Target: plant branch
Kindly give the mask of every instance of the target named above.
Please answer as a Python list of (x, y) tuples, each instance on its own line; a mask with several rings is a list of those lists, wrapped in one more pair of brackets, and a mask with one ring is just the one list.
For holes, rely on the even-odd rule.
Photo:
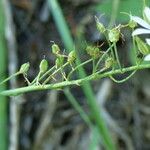
[(95, 73), (84, 78), (70, 81), (64, 81), (59, 83), (43, 85), (37, 85), (39, 86), (34, 85), (26, 87), (24, 87), (16, 89), (2, 91), (0, 94), (2, 95), (9, 96), (13, 96), (21, 94), (28, 92), (35, 91), (45, 90), (54, 89), (60, 89), (67, 86), (74, 85), (82, 85), (83, 82), (84, 84), (84, 82), (93, 80), (102, 78), (112, 76), (110, 75), (122, 74), (130, 71), (139, 70), (143, 69), (150, 68), (150, 64), (140, 64), (142, 65), (137, 65), (129, 67), (123, 68), (122, 70), (118, 69), (110, 71), (105, 72), (103, 73), (99, 73), (99, 71)]

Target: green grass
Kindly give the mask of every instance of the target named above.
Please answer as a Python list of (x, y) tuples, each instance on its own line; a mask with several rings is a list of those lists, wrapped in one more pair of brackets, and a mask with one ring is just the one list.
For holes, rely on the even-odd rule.
[[(0, 81), (4, 80), (6, 77), (7, 62), (6, 57), (7, 59), (7, 53), (5, 37), (5, 21), (3, 1), (1, 0), (0, 3), (0, 66), (1, 64), (0, 71)], [(0, 98), (0, 150), (7, 150), (7, 131), (8, 133), (7, 128), (8, 127), (7, 120), (7, 101), (6, 97), (1, 95)], [(7, 89), (6, 84), (4, 84), (0, 86), (0, 91), (6, 90)]]
[[(93, 117), (96, 123), (96, 125), (98, 128), (98, 130), (102, 140), (105, 147), (105, 149), (110, 150), (114, 150), (115, 148), (114, 143), (113, 145), (112, 140), (109, 132), (107, 128), (103, 118), (102, 117), (100, 113), (100, 107), (97, 105), (95, 97), (89, 82), (85, 82), (82, 84), (82, 88), (85, 95), (91, 111)], [(74, 43), (69, 29), (65, 19), (63, 15), (63, 13), (57, 1), (58, 0), (48, 0), (48, 5), (49, 3), (50, 9), (51, 11), (55, 22), (60, 35), (66, 49), (69, 52), (73, 50), (74, 50)], [(83, 68), (81, 67), (79, 70), (79, 77), (82, 78), (86, 77), (86, 74)], [(80, 64), (80, 60), (78, 58), (77, 63), (78, 64)]]

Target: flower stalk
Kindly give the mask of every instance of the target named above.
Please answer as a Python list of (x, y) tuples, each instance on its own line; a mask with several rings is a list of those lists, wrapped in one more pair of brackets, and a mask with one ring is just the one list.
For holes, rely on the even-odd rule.
[(137, 65), (129, 67), (123, 68), (121, 69), (123, 70), (118, 69), (110, 71), (109, 71), (102, 73), (97, 72), (93, 74), (88, 76), (85, 78), (69, 81), (65, 81), (58, 83), (53, 84), (39, 85), (34, 85), (26, 87), (19, 88), (10, 90), (2, 91), (0, 94), (2, 95), (9, 96), (13, 96), (29, 92), (36, 91), (46, 90), (53, 89), (61, 89), (67, 86), (71, 86), (76, 85), (78, 86), (87, 81), (89, 81), (99, 79), (106, 77), (110, 77), (112, 75), (122, 74), (128, 72), (136, 70), (140, 70), (150, 68), (150, 64), (140, 64), (142, 65)]

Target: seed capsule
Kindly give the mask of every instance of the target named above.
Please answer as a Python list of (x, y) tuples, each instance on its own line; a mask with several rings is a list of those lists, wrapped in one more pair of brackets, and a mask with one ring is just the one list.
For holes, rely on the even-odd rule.
[(40, 67), (40, 72), (42, 72), (42, 73), (46, 71), (47, 71), (48, 67), (48, 63), (46, 59), (43, 59), (40, 64), (39, 69)]
[(27, 63), (25, 63), (21, 65), (19, 72), (23, 74), (26, 74), (28, 71), (30, 66), (29, 62)]
[(74, 49), (73, 51), (72, 51), (69, 53), (67, 61), (70, 63), (73, 63), (74, 62), (76, 58), (76, 53)]
[(88, 45), (86, 48), (87, 55), (88, 53), (91, 57), (92, 53), (93, 46)]
[(87, 51), (87, 55), (88, 54), (94, 59), (96, 59), (100, 57), (101, 53), (99, 48), (95, 46), (87, 46), (86, 51)]
[(52, 47), (52, 53), (56, 55), (58, 55), (60, 53), (60, 49), (58, 45), (57, 44), (53, 44)]
[(117, 28), (113, 28), (113, 29), (109, 31), (108, 36), (110, 42), (115, 42), (115, 43), (119, 41), (120, 33), (120, 32)]
[(149, 45), (143, 42), (139, 37), (135, 37), (135, 38), (137, 45), (138, 48), (140, 52), (144, 55), (146, 55), (150, 53), (150, 49)]
[(128, 26), (132, 29), (134, 29), (137, 25), (137, 23), (131, 19), (128, 24)]
[(105, 67), (108, 68), (112, 67), (113, 63), (114, 65), (114, 60), (110, 57), (108, 57), (105, 62)]
[(64, 57), (63, 56), (59, 56), (56, 60), (55, 62), (56, 68), (57, 68), (61, 67), (64, 63)]

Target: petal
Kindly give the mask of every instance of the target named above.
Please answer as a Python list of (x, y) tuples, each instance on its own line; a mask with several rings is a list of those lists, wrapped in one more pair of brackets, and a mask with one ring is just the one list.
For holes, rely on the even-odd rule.
[(144, 57), (144, 61), (150, 61), (150, 54), (149, 54)]
[(143, 27), (148, 28), (146, 29), (150, 29), (150, 26), (147, 22), (140, 18), (136, 16), (131, 16), (131, 19), (136, 22)]
[(147, 44), (150, 45), (150, 39), (146, 39)]
[(135, 29), (132, 33), (132, 36), (143, 34), (150, 34), (150, 30), (141, 28), (137, 28), (139, 29)]
[(150, 8), (149, 7), (145, 7), (144, 12), (145, 15), (148, 21), (150, 21)]

